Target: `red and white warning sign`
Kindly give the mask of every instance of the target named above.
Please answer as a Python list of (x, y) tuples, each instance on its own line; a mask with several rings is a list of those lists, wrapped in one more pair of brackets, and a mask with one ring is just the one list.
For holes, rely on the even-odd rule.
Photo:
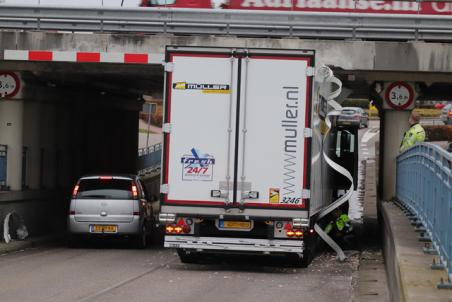
[(0, 98), (11, 98), (15, 96), (19, 91), (20, 87), (20, 82), (19, 78), (15, 73), (11, 72), (1, 72), (0, 70)]
[(405, 110), (412, 109), (414, 106), (415, 93), (413, 88), (413, 84), (401, 81), (396, 81), (398, 82), (389, 83), (386, 87), (384, 91), (384, 108), (386, 109)]

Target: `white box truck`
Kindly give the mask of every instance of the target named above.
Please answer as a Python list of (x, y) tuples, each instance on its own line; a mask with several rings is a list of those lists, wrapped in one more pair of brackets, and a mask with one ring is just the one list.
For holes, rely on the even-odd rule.
[(302, 266), (307, 265), (316, 238), (313, 226), (319, 212), (332, 202), (333, 194), (329, 181), (328, 170), (321, 153), (325, 149), (323, 137), (325, 125), (326, 103), (319, 95), (314, 79), (315, 51), (227, 48), (181, 47), (173, 46), (166, 49), (165, 78), (164, 148), (163, 152), (160, 223), (165, 224), (165, 247), (176, 248), (182, 262), (194, 262), (204, 253), (236, 253), (283, 254), (294, 258)]

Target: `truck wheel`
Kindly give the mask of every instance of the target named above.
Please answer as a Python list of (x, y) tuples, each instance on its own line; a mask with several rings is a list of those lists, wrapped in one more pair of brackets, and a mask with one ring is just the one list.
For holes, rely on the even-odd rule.
[(310, 263), (312, 259), (311, 254), (309, 251), (305, 250), (303, 257), (302, 257), (297, 254), (289, 254), (288, 257), (291, 265), (295, 267), (306, 268)]
[(182, 249), (177, 249), (177, 252), (181, 262), (184, 263), (198, 263), (199, 258), (197, 253), (192, 252), (188, 252)]

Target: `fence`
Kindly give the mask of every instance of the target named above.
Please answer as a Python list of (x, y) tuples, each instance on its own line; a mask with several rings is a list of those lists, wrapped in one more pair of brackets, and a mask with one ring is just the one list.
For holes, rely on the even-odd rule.
[(290, 37), (342, 39), (389, 40), (409, 40), (452, 41), (452, 16), (442, 15), (392, 14), (387, 13), (381, 14), (314, 12), (254, 11), (242, 10), (147, 8), (52, 7), (48, 6), (24, 5), (8, 5), (2, 4), (0, 10), (0, 28), (5, 29), (36, 30), (84, 31), (91, 32), (127, 32), (193, 35), (225, 35), (253, 37)]
[(423, 239), (430, 239), (434, 248), (440, 257), (441, 263), (437, 264), (436, 268), (446, 268), (449, 276), (449, 284), (441, 283), (437, 287), (451, 287), (450, 279), (452, 279), (452, 154), (447, 152), (436, 145), (426, 143), (422, 143), (411, 148), (401, 154), (397, 158), (397, 184), (396, 191), (397, 199), (411, 211), (415, 215), (415, 219), (420, 221), (425, 229), (425, 233), (429, 235)]
[(160, 173), (161, 160), (162, 150), (162, 144), (160, 143), (144, 148), (138, 149), (138, 174), (141, 175), (152, 174), (156, 174)]

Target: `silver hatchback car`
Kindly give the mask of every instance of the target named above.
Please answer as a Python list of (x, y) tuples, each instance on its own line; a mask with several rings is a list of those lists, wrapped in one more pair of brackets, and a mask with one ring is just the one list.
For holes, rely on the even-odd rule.
[(69, 246), (73, 246), (77, 244), (80, 237), (87, 236), (130, 237), (135, 247), (143, 249), (146, 245), (147, 237), (151, 231), (154, 224), (154, 219), (152, 211), (152, 206), (148, 200), (146, 195), (144, 186), (136, 175), (93, 175), (80, 178), (74, 188), (70, 204), (68, 219), (68, 242)]

